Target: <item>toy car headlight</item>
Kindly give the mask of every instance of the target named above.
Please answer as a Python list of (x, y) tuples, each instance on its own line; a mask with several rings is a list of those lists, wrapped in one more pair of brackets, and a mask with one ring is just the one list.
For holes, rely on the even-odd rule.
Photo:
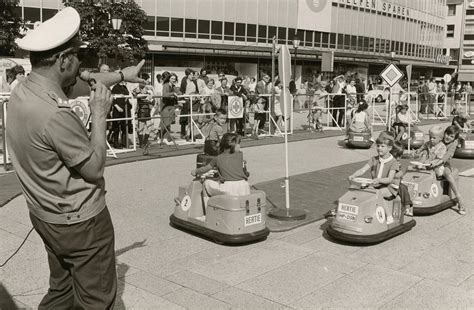
[(364, 219), (365, 223), (371, 223), (373, 219), (373, 217), (369, 216), (365, 216)]
[(422, 198), (428, 199), (430, 197), (430, 193), (426, 192), (425, 193), (424, 192), (422, 196), (424, 197)]

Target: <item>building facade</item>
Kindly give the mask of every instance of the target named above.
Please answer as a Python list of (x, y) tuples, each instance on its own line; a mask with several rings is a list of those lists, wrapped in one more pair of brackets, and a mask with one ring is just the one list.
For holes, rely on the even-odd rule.
[[(401, 67), (413, 63), (413, 78), (437, 76), (453, 72), (456, 67), (445, 56), (447, 0), (135, 0), (147, 14), (145, 37), (149, 43), (150, 54), (146, 63), (154, 75), (167, 69), (180, 73), (186, 68), (206, 68), (212, 73), (223, 71), (229, 74), (257, 77), (263, 72), (270, 73), (272, 43), (292, 45), (295, 35), (300, 43), (297, 50), (291, 48), (292, 52), (296, 52), (296, 83), (310, 79), (322, 70), (322, 52), (334, 51), (334, 65), (331, 72), (323, 72), (328, 76), (349, 72), (358, 73), (363, 79), (376, 79), (388, 62), (395, 59)], [(63, 6), (60, 0), (21, 0), (22, 17), (32, 22), (47, 19)]]
[(458, 80), (464, 82), (474, 82), (474, 1), (470, 1), (464, 0), (460, 6), (462, 16), (461, 23), (461, 35), (459, 56), (458, 61), (458, 69), (459, 73)]

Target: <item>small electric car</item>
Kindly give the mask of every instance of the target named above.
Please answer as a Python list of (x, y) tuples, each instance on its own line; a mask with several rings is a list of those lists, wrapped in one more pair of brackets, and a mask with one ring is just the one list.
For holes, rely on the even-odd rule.
[(351, 148), (362, 148), (367, 149), (371, 147), (373, 143), (372, 139), (371, 141), (372, 136), (371, 132), (354, 132), (350, 130), (349, 129), (346, 145)]
[(416, 126), (411, 126), (410, 130), (410, 134), (409, 136), (408, 134), (408, 130), (403, 133), (401, 138), (400, 141), (406, 149), (408, 146), (409, 137), (410, 135), (410, 149), (417, 149), (419, 148), (425, 143), (424, 136), (423, 132)]
[[(179, 195), (175, 200), (176, 205), (173, 213), (170, 217), (170, 224), (174, 227), (201, 235), (220, 244), (242, 244), (266, 239), (269, 234), (269, 230), (266, 226), (266, 194), (262, 191), (256, 190), (252, 190), (250, 195), (242, 196), (219, 195), (208, 197), (202, 183), (210, 176), (206, 175), (194, 179), (188, 187), (179, 187)], [(212, 176), (216, 172), (211, 172)]]
[(349, 189), (338, 201), (335, 217), (331, 219), (326, 232), (332, 237), (341, 241), (362, 244), (371, 244), (378, 243), (405, 232), (409, 230), (416, 225), (416, 221), (411, 217), (406, 217), (399, 198), (387, 199), (382, 196), (379, 190), (371, 186), (373, 183), (372, 179), (356, 178), (351, 181)]
[(462, 137), (459, 139), (460, 143), (454, 155), (455, 158), (472, 159), (474, 159), (474, 132), (471, 131), (467, 133), (463, 133), (459, 136)]
[[(441, 177), (437, 177), (434, 171), (426, 169), (426, 165), (415, 161), (411, 161), (406, 173), (401, 180), (408, 188), (410, 193), (410, 197), (413, 203), (413, 215), (430, 215), (444, 210), (457, 204), (457, 200), (451, 198), (451, 194), (449, 182), (445, 179)], [(452, 174), (456, 181), (458, 180), (458, 170), (454, 168), (452, 170)]]

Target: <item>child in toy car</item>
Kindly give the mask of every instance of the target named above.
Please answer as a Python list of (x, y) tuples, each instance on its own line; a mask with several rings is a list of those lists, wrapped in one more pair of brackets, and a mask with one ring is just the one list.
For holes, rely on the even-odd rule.
[(446, 145), (442, 142), (444, 134), (443, 130), (440, 126), (436, 125), (429, 128), (429, 133), (430, 139), (424, 145), (414, 152), (414, 156), (420, 156), (421, 158), (420, 163), (423, 165), (418, 165), (417, 169), (423, 169), (430, 168), (434, 170), (437, 177), (442, 177), (444, 170), (444, 165), (443, 158), (446, 153)]
[(458, 212), (462, 215), (466, 215), (466, 210), (465, 205), (455, 180), (452, 174), (452, 168), (450, 163), (450, 159), (452, 158), (458, 147), (459, 131), (456, 126), (451, 125), (446, 128), (444, 132), (443, 142), (446, 146), (446, 150), (445, 154), (442, 159), (444, 164), (444, 168), (443, 175), (449, 183), (452, 191), (457, 199), (458, 205)]
[(373, 181), (374, 188), (379, 189), (384, 198), (390, 198), (398, 194), (398, 189), (399, 179), (396, 179), (396, 174), (401, 168), (400, 163), (392, 156), (390, 152), (392, 149), (394, 141), (388, 136), (379, 136), (376, 141), (377, 156), (372, 157), (366, 165), (349, 176), (350, 181), (362, 175), (366, 172), (370, 170)]
[(247, 181), (249, 175), (246, 170), (242, 152), (240, 150), (240, 137), (233, 133), (225, 133), (221, 140), (220, 147), (220, 154), (207, 165), (192, 171), (192, 175), (200, 175), (214, 168), (218, 170), (221, 177), (219, 181), (209, 179), (204, 181), (204, 186), (209, 196), (225, 194), (236, 196), (249, 195), (250, 193), (250, 187)]

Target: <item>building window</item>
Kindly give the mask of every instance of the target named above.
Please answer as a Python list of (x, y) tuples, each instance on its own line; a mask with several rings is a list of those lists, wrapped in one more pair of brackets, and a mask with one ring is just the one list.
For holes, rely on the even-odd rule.
[(464, 40), (474, 40), (474, 34), (467, 34), (465, 35), (464, 36)]
[(203, 39), (209, 39), (210, 29), (210, 21), (208, 20), (199, 20), (198, 25), (198, 38)]
[(225, 22), (224, 27), (224, 40), (228, 40), (233, 41), (234, 39), (234, 23), (230, 22)]
[(330, 48), (336, 48), (336, 34), (334, 33), (330, 33)]
[(337, 37), (337, 48), (340, 49), (344, 49), (344, 34), (338, 34)]
[[(287, 29), (283, 27), (279, 27), (278, 30), (278, 43), (281, 44), (287, 44)], [(299, 38), (302, 40), (303, 42), (303, 38)]]
[(183, 37), (183, 19), (181, 18), (171, 18), (171, 36), (174, 37)]
[(222, 31), (223, 23), (220, 21), (212, 21), (211, 28), (211, 39), (218, 40), (222, 40)]
[(322, 33), (322, 47), (324, 48), (328, 48), (329, 46), (329, 33), (323, 32)]
[(272, 43), (272, 38), (277, 35), (277, 27), (272, 26), (268, 26), (268, 43)]
[[(53, 9), (49, 9), (43, 8), (42, 11), (42, 18), (43, 22), (49, 19), (55, 15), (58, 11), (59, 10)], [(21, 17), (21, 12), (20, 15)]]
[(188, 38), (196, 38), (197, 30), (197, 20), (195, 19), (186, 19), (185, 22), (185, 37)]
[(236, 23), (236, 41), (245, 41), (246, 25), (247, 24), (241, 23)]
[(256, 25), (252, 24), (247, 24), (247, 41), (250, 42), (256, 42)]
[(146, 35), (155, 36), (155, 16), (147, 16), (147, 19), (144, 26), (144, 34)]
[(320, 47), (321, 45), (321, 32), (316, 31), (314, 34), (314, 46), (316, 47)]
[(456, 5), (454, 4), (450, 4), (452, 5), (448, 5), (448, 14), (446, 15), (451, 16), (455, 16), (456, 14)]
[(450, 24), (452, 25), (447, 25), (446, 37), (449, 38), (453, 38), (454, 36), (455, 25), (454, 25)]
[(156, 27), (157, 31), (156, 35), (159, 36), (164, 36), (168, 37), (169, 35), (169, 20), (171, 20), (167, 17), (165, 17), (157, 16), (156, 21)]
[(40, 21), (40, 9), (38, 8), (24, 7), (24, 20), (33, 23), (37, 21)]
[[(466, 15), (474, 15), (474, 10), (470, 9), (472, 10), (466, 10)], [(26, 16), (26, 13), (25, 14)]]
[(267, 39), (267, 26), (263, 25), (258, 25), (258, 42), (261, 43), (266, 43)]

